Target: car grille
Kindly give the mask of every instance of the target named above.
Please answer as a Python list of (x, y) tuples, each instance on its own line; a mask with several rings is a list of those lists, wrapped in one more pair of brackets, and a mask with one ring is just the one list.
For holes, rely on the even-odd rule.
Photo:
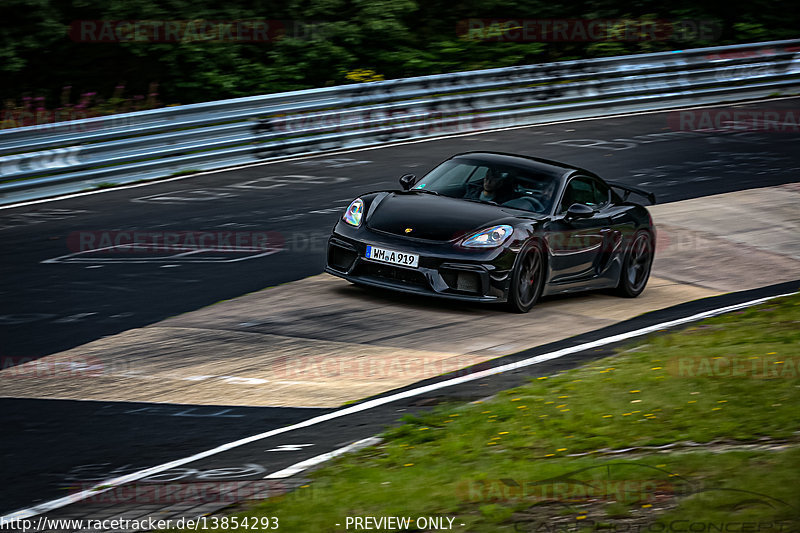
[(386, 265), (378, 264), (364, 261), (360, 263), (356, 270), (355, 274), (389, 280), (415, 286), (428, 287), (428, 283), (426, 278), (421, 272), (413, 270)]

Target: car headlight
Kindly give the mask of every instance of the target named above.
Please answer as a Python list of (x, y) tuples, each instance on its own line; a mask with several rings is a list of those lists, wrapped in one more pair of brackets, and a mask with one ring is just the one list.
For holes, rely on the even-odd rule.
[(359, 198), (358, 198), (351, 202), (343, 216), (343, 220), (350, 225), (358, 227), (361, 223), (364, 207), (363, 201)]
[(462, 242), (462, 246), (467, 247), (487, 248), (502, 245), (513, 232), (512, 226), (508, 225), (498, 225), (480, 231), (470, 236)]

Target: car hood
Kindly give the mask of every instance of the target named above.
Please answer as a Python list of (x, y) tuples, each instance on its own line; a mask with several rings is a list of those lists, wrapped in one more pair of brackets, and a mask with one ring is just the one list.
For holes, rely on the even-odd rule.
[[(435, 195), (414, 192), (404, 193), (391, 192), (380, 195), (373, 201), (366, 218), (366, 224), (371, 229), (394, 234), (429, 240), (444, 241), (451, 241), (492, 225), (507, 223), (513, 224), (515, 218), (521, 215), (520, 211), (492, 205)], [(534, 213), (530, 213), (531, 218), (537, 218)]]

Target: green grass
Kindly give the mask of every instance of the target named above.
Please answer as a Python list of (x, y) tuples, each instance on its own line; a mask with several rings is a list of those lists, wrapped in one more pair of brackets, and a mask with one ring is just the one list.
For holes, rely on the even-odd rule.
[[(340, 459), (312, 474), (313, 482), (284, 497), (254, 505), (245, 515), (280, 517), (281, 531), (343, 531), (346, 516), (452, 516), (461, 531), (535, 531), (537, 524), (570, 524), (580, 530), (603, 524), (637, 524), (675, 520), (731, 522), (788, 520), (800, 517), (800, 493), (795, 485), (800, 466), (800, 377), (800, 297), (793, 296), (703, 322), (676, 332), (655, 335), (621, 349), (617, 355), (498, 394), (489, 401), (441, 407), (427, 414), (405, 417), (403, 425), (386, 430), (384, 444)], [(760, 443), (784, 443), (779, 451), (751, 448)], [(668, 452), (647, 448), (675, 444)], [(628, 449), (626, 453), (608, 454), (608, 450)]]

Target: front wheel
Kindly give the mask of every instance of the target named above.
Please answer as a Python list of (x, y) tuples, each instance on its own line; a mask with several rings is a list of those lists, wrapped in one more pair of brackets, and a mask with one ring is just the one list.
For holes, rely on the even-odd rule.
[(508, 294), (508, 305), (512, 311), (522, 313), (528, 312), (538, 300), (542, 292), (545, 274), (543, 252), (541, 246), (535, 242), (524, 247), (517, 259), (511, 278)]
[(629, 250), (624, 259), (619, 282), (616, 291), (619, 295), (632, 298), (638, 296), (644, 289), (649, 278), (653, 257), (653, 241), (649, 232), (645, 231), (640, 231), (634, 235), (633, 241)]

